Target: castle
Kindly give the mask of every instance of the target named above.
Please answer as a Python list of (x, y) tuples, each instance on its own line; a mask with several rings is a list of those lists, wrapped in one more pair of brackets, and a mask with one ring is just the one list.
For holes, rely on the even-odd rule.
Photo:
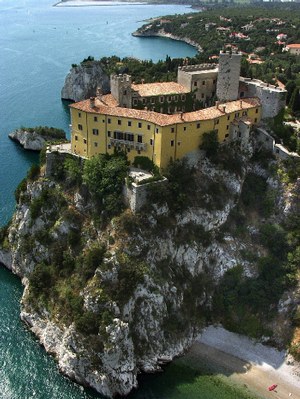
[(99, 92), (96, 97), (70, 105), (72, 125), (71, 150), (74, 154), (89, 158), (98, 154), (113, 153), (116, 148), (125, 151), (131, 163), (137, 155), (149, 157), (159, 168), (165, 169), (171, 160), (180, 159), (189, 153), (198, 149), (206, 132), (217, 131), (220, 143), (235, 140), (247, 144), (252, 127), (260, 122), (261, 118), (275, 117), (285, 103), (285, 90), (265, 84), (260, 81), (240, 78), (241, 53), (220, 52), (219, 66), (212, 64), (179, 66), (177, 82), (138, 84), (133, 83), (130, 75), (111, 75), (111, 94), (103, 95)]

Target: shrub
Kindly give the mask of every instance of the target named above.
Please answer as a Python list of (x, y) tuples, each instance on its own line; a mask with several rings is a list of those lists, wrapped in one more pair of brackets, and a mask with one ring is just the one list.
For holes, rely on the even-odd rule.
[(39, 176), (40, 172), (40, 166), (35, 164), (33, 164), (29, 170), (27, 174), (27, 178), (32, 181), (36, 179)]
[(19, 202), (22, 194), (23, 193), (26, 191), (27, 187), (27, 180), (25, 177), (18, 185), (15, 191), (15, 199), (17, 203)]
[(216, 156), (217, 153), (219, 148), (218, 135), (218, 133), (215, 129), (211, 131), (203, 134), (202, 142), (200, 146), (200, 149), (205, 151), (207, 157), (210, 158)]

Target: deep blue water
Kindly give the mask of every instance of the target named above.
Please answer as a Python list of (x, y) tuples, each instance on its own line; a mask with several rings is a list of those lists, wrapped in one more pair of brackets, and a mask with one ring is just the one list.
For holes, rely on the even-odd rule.
[[(39, 158), (36, 154), (26, 152), (7, 138), (9, 132), (20, 126), (50, 125), (68, 130), (69, 120), (68, 108), (60, 100), (60, 91), (67, 73), (72, 63), (77, 63), (90, 54), (97, 58), (114, 54), (121, 57), (132, 56), (142, 59), (164, 59), (167, 54), (172, 57), (194, 56), (196, 50), (183, 43), (162, 39), (133, 38), (130, 34), (139, 27), (144, 19), (155, 16), (187, 12), (191, 11), (186, 7), (170, 5), (123, 5), (119, 6), (62, 8), (52, 7), (52, 2), (48, 0), (0, 0), (0, 202), (0, 226), (5, 224), (11, 217), (15, 206), (13, 193), (20, 180), (24, 177), (29, 166)], [(19, 319), (19, 302), (22, 292), (22, 287), (19, 280), (9, 272), (0, 266), (0, 399), (79, 399), (101, 397), (83, 390), (59, 374), (54, 360), (46, 354)], [(140, 395), (144, 398), (150, 398), (152, 394)]]

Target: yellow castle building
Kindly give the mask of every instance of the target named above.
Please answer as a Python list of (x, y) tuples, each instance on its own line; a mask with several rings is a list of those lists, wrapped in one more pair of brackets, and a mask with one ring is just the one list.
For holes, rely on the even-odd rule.
[(191, 112), (183, 112), (170, 115), (151, 111), (120, 107), (113, 95), (109, 94), (89, 99), (70, 105), (72, 129), (71, 138), (71, 147), (72, 153), (88, 158), (92, 157), (98, 154), (112, 154), (116, 149), (125, 151), (131, 163), (136, 156), (145, 156), (151, 159), (161, 169), (166, 168), (170, 161), (182, 158), (189, 153), (198, 149), (202, 142), (203, 134), (217, 130), (219, 142), (238, 140), (247, 144), (252, 126), (258, 124), (261, 118), (261, 104), (259, 99), (255, 97), (246, 98), (222, 103), (216, 102), (216, 106)]

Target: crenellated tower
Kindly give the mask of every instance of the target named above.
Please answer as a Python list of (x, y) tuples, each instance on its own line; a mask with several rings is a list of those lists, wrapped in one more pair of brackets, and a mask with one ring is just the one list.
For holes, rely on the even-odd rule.
[(132, 98), (131, 91), (132, 77), (129, 75), (125, 74), (123, 75), (111, 75), (110, 79), (111, 89), (111, 93), (113, 96), (118, 102), (120, 107), (132, 108)]

